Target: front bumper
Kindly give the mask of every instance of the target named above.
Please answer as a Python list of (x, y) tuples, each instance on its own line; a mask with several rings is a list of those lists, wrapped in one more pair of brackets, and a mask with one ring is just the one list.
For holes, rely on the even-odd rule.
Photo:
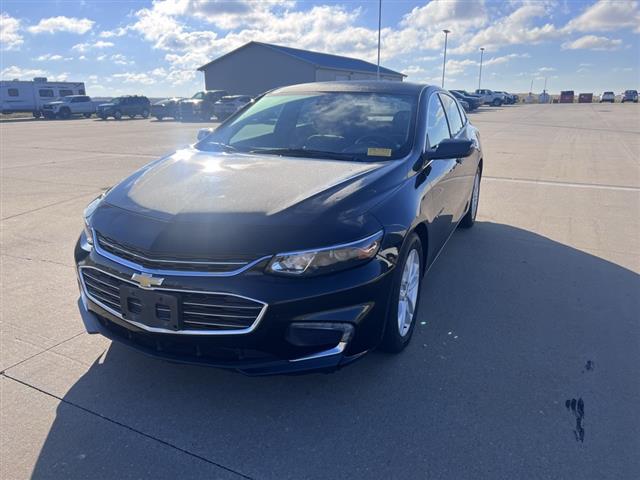
[[(277, 277), (263, 274), (261, 265), (242, 273), (229, 277), (166, 277), (163, 286), (188, 290), (219, 292), (256, 298), (266, 303), (267, 307), (257, 326), (246, 333), (207, 335), (180, 334), (150, 331), (120, 317), (94, 301), (86, 293), (80, 280), (81, 295), (78, 305), (87, 333), (97, 333), (149, 355), (173, 362), (203, 365), (236, 370), (249, 375), (261, 375), (334, 370), (353, 361), (377, 346), (382, 337), (391, 283), (392, 265), (379, 257), (362, 266), (328, 276), (304, 279)], [(76, 260), (79, 270), (85, 267), (95, 268), (128, 280), (136, 271), (99, 255), (96, 251), (86, 252), (77, 244)]]

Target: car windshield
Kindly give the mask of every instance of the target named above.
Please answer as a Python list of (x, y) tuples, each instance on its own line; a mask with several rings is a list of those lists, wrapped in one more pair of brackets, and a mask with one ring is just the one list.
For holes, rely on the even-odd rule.
[(121, 98), (114, 98), (111, 102), (111, 103), (116, 104), (117, 104), (121, 103), (123, 99)]
[(366, 161), (378, 161), (399, 158), (408, 154), (413, 145), (417, 100), (415, 96), (383, 93), (315, 92), (304, 94), (276, 94), (266, 95), (233, 120), (224, 124), (198, 144), (197, 148), (208, 151), (215, 151), (227, 149), (253, 153)]

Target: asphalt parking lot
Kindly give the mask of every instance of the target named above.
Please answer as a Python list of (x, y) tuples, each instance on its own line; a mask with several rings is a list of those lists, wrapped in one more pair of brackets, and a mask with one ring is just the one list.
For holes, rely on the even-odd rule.
[(76, 305), (78, 293), (72, 256), (84, 206), (101, 191), (145, 163), (192, 141), (200, 124), (131, 120), (9, 121), (0, 123), (2, 248), (1, 389), (1, 478), (6, 479), (43, 478), (253, 478), (257, 479), (384, 478), (462, 479), (567, 478), (612, 479), (640, 478), (640, 214), (640, 108), (636, 105), (574, 104), (485, 108), (469, 117), (480, 129), (486, 157), (477, 226), (470, 231), (458, 231), (426, 278), (417, 329), (409, 347), (398, 357), (375, 352), (338, 373), (258, 378), (212, 369), (174, 365), (151, 359), (84, 332)]

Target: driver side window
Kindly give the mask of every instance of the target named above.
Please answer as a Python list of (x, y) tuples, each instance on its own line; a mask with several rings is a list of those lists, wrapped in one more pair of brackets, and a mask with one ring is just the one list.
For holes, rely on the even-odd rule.
[(450, 138), (450, 134), (448, 125), (444, 110), (437, 94), (433, 94), (430, 98), (427, 111), (427, 141), (429, 149), (437, 146), (442, 140)]

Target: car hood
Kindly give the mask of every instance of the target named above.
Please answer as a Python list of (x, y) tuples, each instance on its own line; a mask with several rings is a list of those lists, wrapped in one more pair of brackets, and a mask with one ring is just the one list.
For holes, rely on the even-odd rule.
[(47, 102), (46, 105), (61, 105), (65, 103), (66, 102), (60, 101), (53, 101), (51, 102)]
[(367, 211), (396, 187), (403, 177), (400, 167), (404, 162), (367, 163), (260, 155), (203, 152), (188, 148), (146, 166), (110, 190), (91, 218), (92, 227), (102, 234), (124, 244), (147, 251), (185, 256), (240, 255), (262, 255), (349, 242), (376, 232), (382, 227)]
[(204, 101), (201, 99), (190, 99), (188, 100), (184, 100), (179, 103), (184, 104), (191, 104), (193, 105), (202, 103)]
[(100, 107), (106, 108), (115, 106), (115, 104), (113, 103), (102, 103), (97, 106)]

